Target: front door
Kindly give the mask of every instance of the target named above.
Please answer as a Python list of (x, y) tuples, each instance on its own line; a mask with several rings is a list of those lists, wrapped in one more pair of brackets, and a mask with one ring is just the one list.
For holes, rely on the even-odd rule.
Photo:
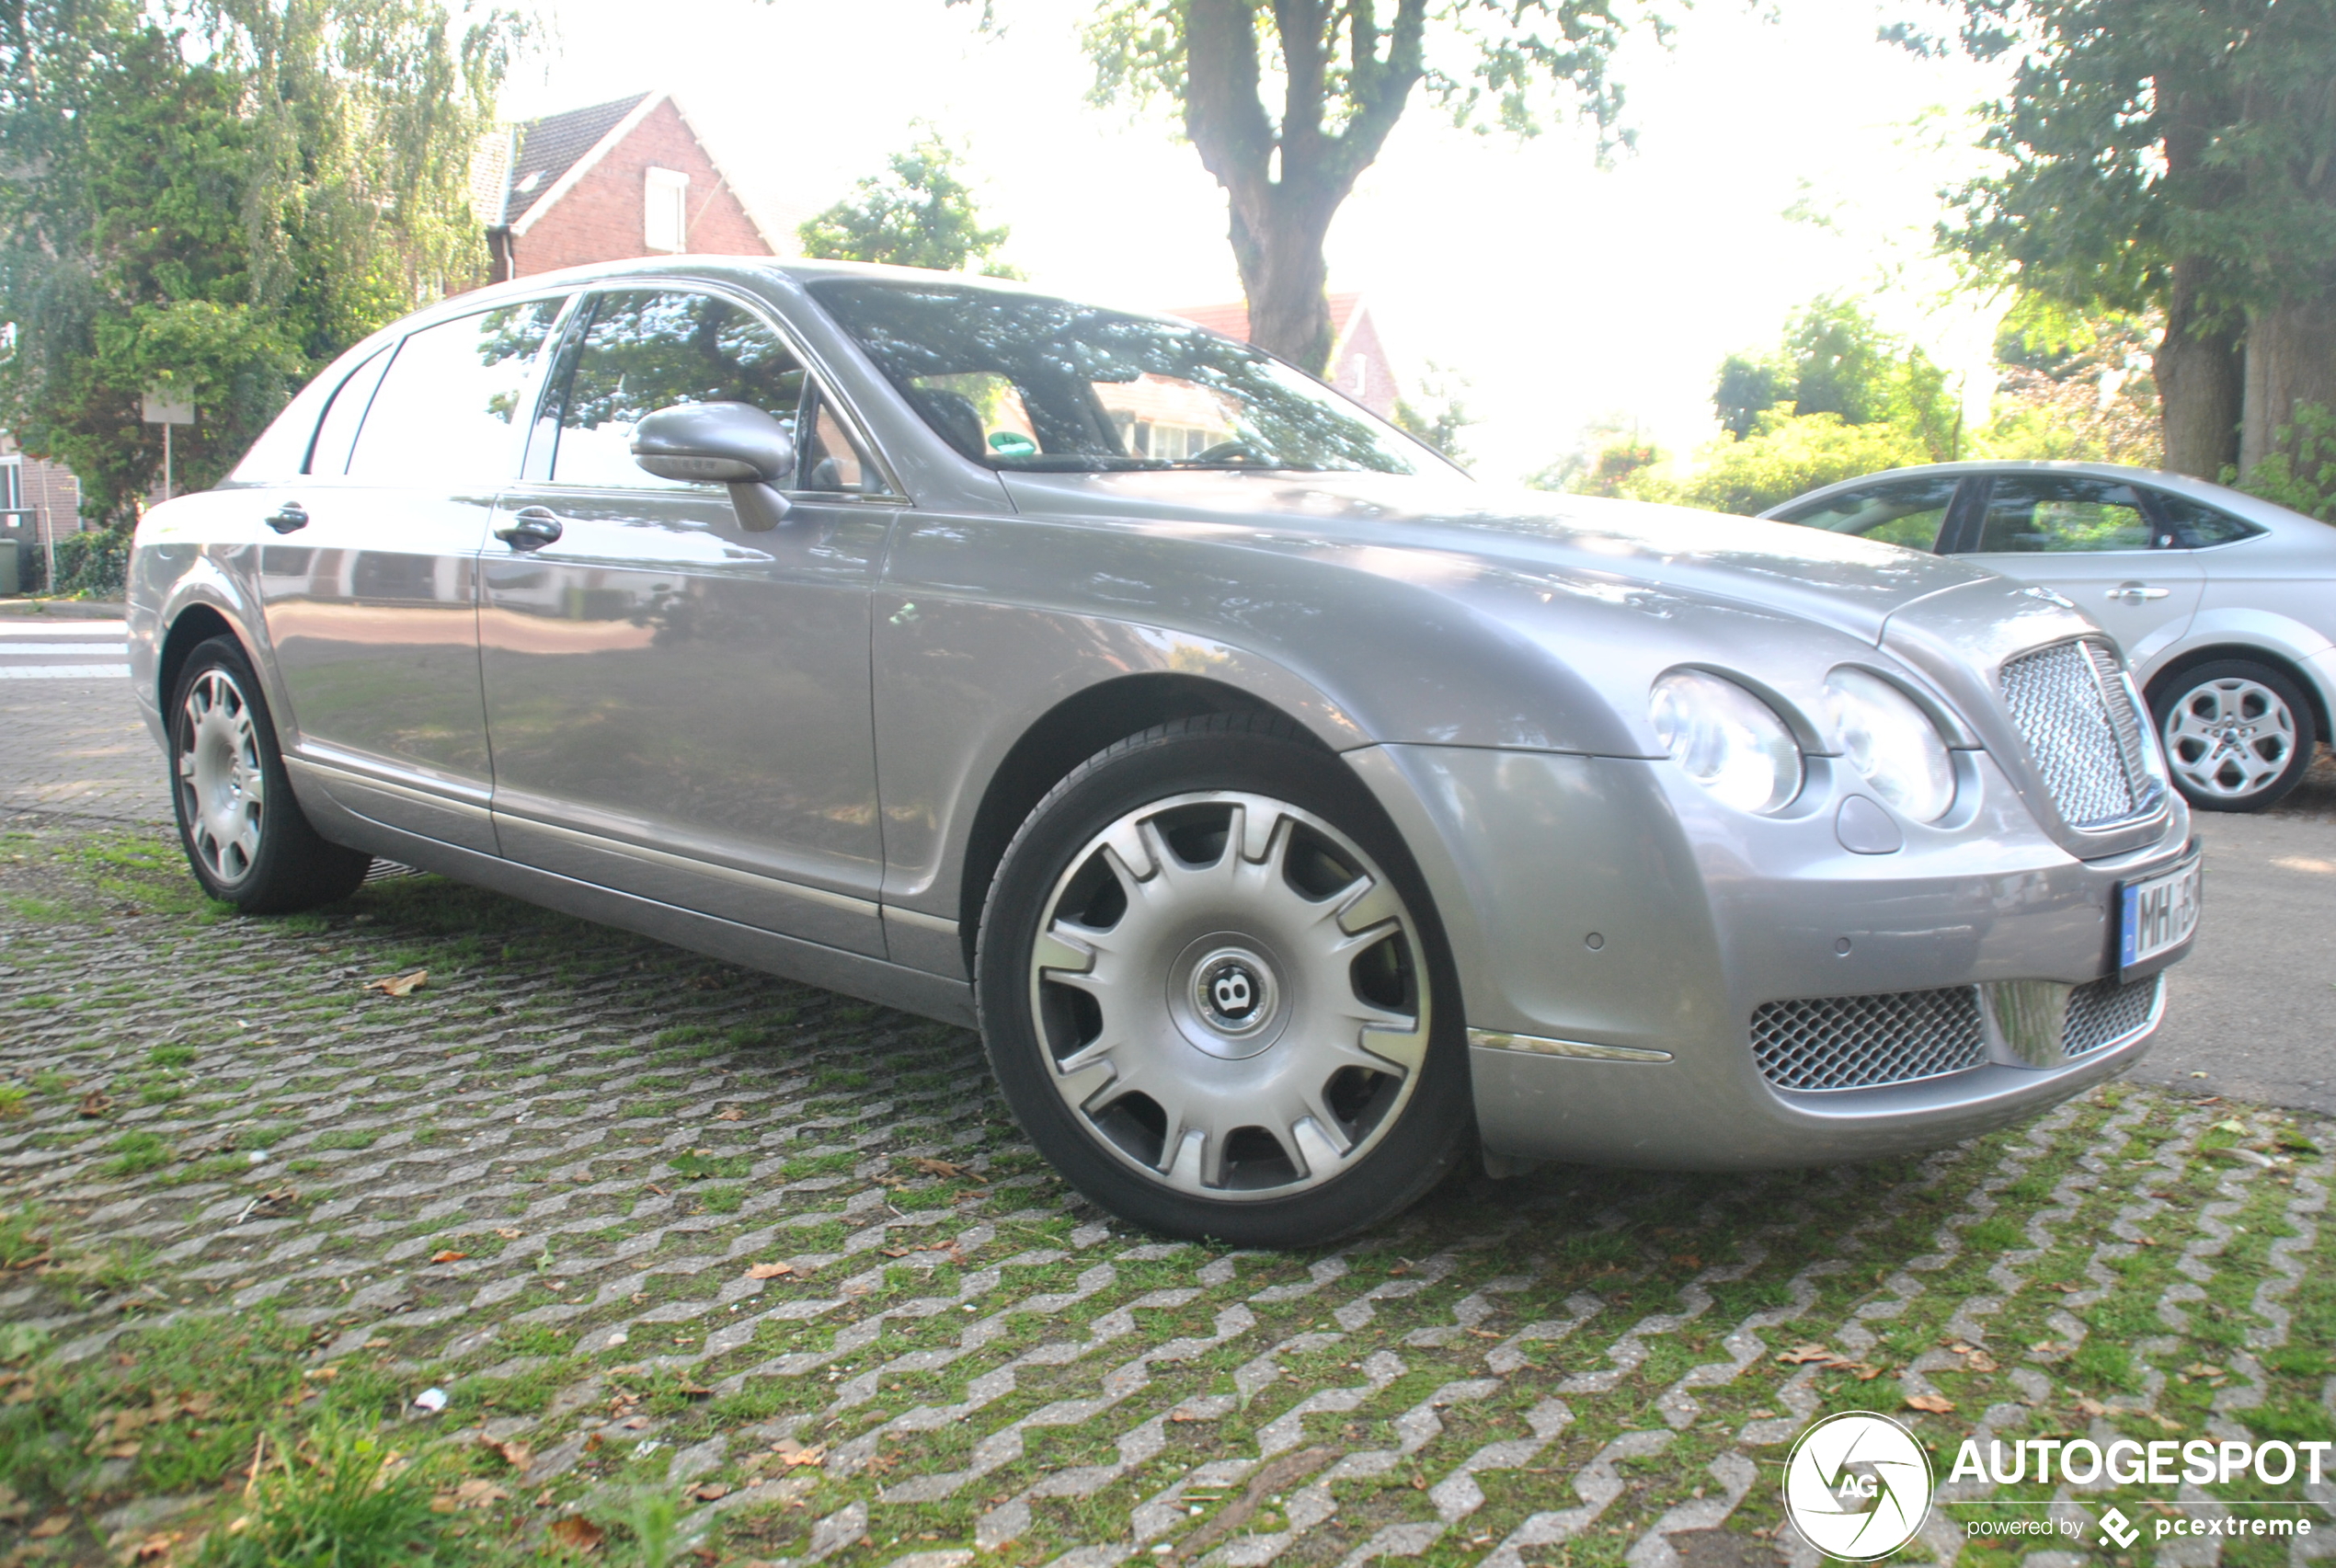
[(476, 567), (498, 493), (516, 474), (522, 433), (513, 423), (562, 301), (555, 298), (475, 314), (424, 328), (376, 354), (342, 383), (322, 419), (303, 478), (268, 492), (272, 529), (260, 551), (258, 582), (267, 630), (290, 710), (286, 749), (296, 761), (315, 765), (308, 776), (348, 809), (389, 825), (491, 853), (496, 847), (487, 808), (491, 781), (476, 640)]
[(494, 812), (504, 853), (546, 871), (873, 956), (885, 951), (876, 904), (881, 876), (869, 679), (871, 582), (896, 506), (865, 480), (854, 448), (839, 466), (810, 432), (833, 427), (832, 416), (809, 415), (800, 473), (827, 489), (792, 488), (788, 517), (776, 528), (746, 527), (726, 486), (659, 480), (632, 462), (629, 432), (644, 414), (682, 402), (746, 401), (793, 425), (815, 395), (795, 353), (752, 306), (715, 292), (672, 287), (604, 292), (586, 301), (551, 376), (526, 482), (501, 498), (498, 528), (525, 515), (557, 526), (548, 544), (515, 532), (483, 556), (482, 668), (494, 760)]
[(2132, 486), (2118, 481), (2078, 475), (2032, 473), (1996, 476), (1969, 524), (1962, 558), (2022, 581), (2039, 584), (2063, 594), (2115, 637), (2136, 670), (2181, 635), (2198, 608), (2203, 578), (2195, 559), (2163, 531)]

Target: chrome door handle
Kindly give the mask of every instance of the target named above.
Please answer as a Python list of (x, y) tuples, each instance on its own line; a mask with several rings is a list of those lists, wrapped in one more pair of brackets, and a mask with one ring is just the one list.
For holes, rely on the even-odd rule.
[(2106, 597), (2113, 601), (2122, 601), (2134, 604), (2170, 597), (2170, 589), (2137, 582), (2127, 582), (2107, 590)]
[(495, 536), (517, 551), (531, 551), (556, 542), (563, 536), (563, 528), (557, 518), (546, 508), (532, 506), (521, 509), (504, 525), (494, 530)]
[(298, 502), (286, 502), (276, 511), (263, 519), (267, 525), (280, 534), (287, 534), (305, 527), (309, 521), (309, 515)]

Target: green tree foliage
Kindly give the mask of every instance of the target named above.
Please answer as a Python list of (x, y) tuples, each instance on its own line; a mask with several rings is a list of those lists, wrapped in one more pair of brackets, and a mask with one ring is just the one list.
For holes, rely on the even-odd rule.
[[(1949, 0), (1961, 13), (1960, 47), (1980, 60), (2016, 60), (2009, 91), (1991, 107), (1987, 143), (2005, 156), (2005, 172), (1970, 186), (1964, 217), (1945, 237), (1974, 256), (2016, 264), (2022, 285), (2082, 313), (2157, 311), (2167, 327), (2155, 364), (2170, 466), (2210, 478), (2230, 463), (2248, 468), (2299, 440), (2296, 404), (2336, 402), (2336, 0)], [(1904, 29), (1900, 39), (1921, 51), (1945, 46)]]
[(887, 173), (860, 179), (853, 196), (800, 224), (798, 235), (807, 258), (882, 263), (946, 271), (979, 269), (990, 276), (1017, 278), (1020, 274), (992, 258), (1011, 235), (1008, 226), (983, 226), (972, 191), (959, 176), (959, 155), (929, 128), (912, 148), (889, 157)]
[(1850, 424), (1833, 412), (1796, 415), (1773, 408), (1760, 416), (1751, 435), (1742, 440), (1723, 439), (1703, 448), (1692, 471), (1684, 478), (1671, 478), (1654, 467), (1643, 469), (1624, 482), (1619, 492), (1629, 497), (1748, 516), (1821, 486), (1878, 471), (1939, 460), (1916, 433), (1895, 422)]
[(1619, 141), (1622, 90), (1608, 71), (1614, 53), (1636, 22), (1662, 37), (1667, 26), (1645, 0), (1395, 0), (1384, 7), (1361, 0), (1105, 0), (1083, 37), (1095, 68), (1096, 102), (1165, 100), (1180, 109), (1185, 131), (1209, 173), (1229, 194), (1231, 244), (1245, 292), (1253, 342), (1317, 374), (1326, 367), (1333, 344), (1323, 245), (1334, 216), (1420, 88), (1461, 123), (1494, 124), (1521, 134), (1537, 129), (1537, 100), (1552, 89), (1596, 123), (1607, 146)]
[(165, 31), (153, 11), (123, 0), (30, 0), (0, 13), (0, 317), (15, 326), (13, 349), (0, 363), (0, 420), (29, 452), (64, 461), (82, 481), (86, 514), (125, 525), (159, 475), (161, 431), (140, 422), (139, 394), (157, 385), (195, 403), (198, 422), (173, 441), (182, 483), (200, 486), (224, 472), (303, 378), (369, 330), (478, 274), (485, 259), (467, 206), (468, 162), (522, 23), (508, 11), (453, 14), (435, 0), (204, 0)]
[[(2313, 402), (2296, 405), (2294, 423), (2276, 431), (2277, 448), (2245, 476), (2243, 487), (2254, 495), (2327, 522), (2336, 522), (2336, 410)], [(2235, 466), (2221, 475), (2225, 483), (2239, 482)]]
[(1444, 367), (1431, 364), (1416, 391), (1416, 399), (1398, 398), (1392, 422), (1455, 464), (1466, 466), (1470, 459), (1461, 440), (1464, 430), (1478, 422), (1463, 401), (1468, 381)]
[(1967, 442), (1967, 455), (1985, 458), (2094, 461), (2158, 468), (2164, 461), (2159, 401), (2150, 368), (2161, 327), (2153, 318), (2114, 313), (2087, 316), (2069, 311), (2043, 295), (2022, 294), (2006, 318), (1995, 347), (1998, 382), (1990, 421)]

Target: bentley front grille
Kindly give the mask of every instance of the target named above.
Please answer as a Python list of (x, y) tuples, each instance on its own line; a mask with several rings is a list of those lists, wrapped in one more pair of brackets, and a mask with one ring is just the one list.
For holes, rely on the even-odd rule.
[(2065, 1055), (2073, 1059), (2133, 1035), (2147, 1026), (2155, 1012), (2163, 978), (2158, 975), (2121, 984), (2113, 976), (2077, 988), (2070, 996), (2065, 1035)]
[(2159, 807), (2164, 788), (2147, 764), (2147, 717), (2113, 647), (2100, 639), (2088, 637), (2049, 647), (2009, 661), (2001, 670), (2000, 683), (2006, 707), (2027, 744), (2044, 785), (2064, 821), (2078, 829), (2101, 829), (2147, 815)]
[(1769, 1002), (1755, 1011), (1752, 1027), (1753, 1048), (1765, 1077), (1781, 1088), (1805, 1091), (1841, 1090), (1906, 1082), (1968, 1070), (1987, 1060), (1986, 1038), (1975, 989), (1968, 986), (1904, 993)]

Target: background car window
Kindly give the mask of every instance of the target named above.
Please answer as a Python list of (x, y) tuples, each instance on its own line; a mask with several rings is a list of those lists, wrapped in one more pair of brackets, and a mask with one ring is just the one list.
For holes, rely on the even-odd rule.
[(647, 414), (675, 405), (733, 400), (763, 409), (793, 431), (803, 391), (804, 369), (775, 333), (745, 308), (717, 296), (681, 291), (636, 291), (600, 294), (590, 304), (591, 316), (567, 373), (550, 476), (555, 483), (635, 488), (693, 488), (691, 482), (661, 479), (638, 467), (628, 448), (633, 427)]
[(1960, 480), (1955, 475), (1937, 475), (1861, 487), (1836, 495), (1815, 506), (1781, 512), (1783, 521), (1926, 551), (1933, 550)]
[(384, 483), (428, 481), (433, 486), (500, 483), (512, 475), (515, 456), (512, 426), (533, 360), (550, 332), (561, 301), (532, 302), (459, 318), (410, 334), (399, 346), (365, 412), (347, 464), (347, 474)]
[(2267, 532), (2259, 526), (2205, 504), (2165, 491), (2152, 491), (2152, 499), (2173, 533), (2175, 544), (2183, 548), (2202, 548), (2233, 542)]
[(391, 360), (392, 349), (385, 348), (370, 358), (345, 380), (335, 394), (321, 424), (305, 471), (313, 475), (346, 474), (354, 441), (374, 393)]
[(872, 470), (847, 429), (823, 399), (816, 399), (809, 427), (810, 438), (801, 452), (801, 487), (809, 491), (865, 492), (882, 488), (872, 481)]
[(906, 390), (910, 401), (931, 424), (961, 451), (973, 457), (991, 451), (1008, 454), (1025, 454), (1039, 452), (1036, 431), (1018, 388), (1003, 375), (991, 371), (920, 375), (910, 378)]
[(2154, 532), (2131, 486), (2072, 475), (2018, 475), (1996, 478), (1992, 484), (1975, 549), (1981, 553), (2086, 553), (2147, 549), (2153, 544)]

